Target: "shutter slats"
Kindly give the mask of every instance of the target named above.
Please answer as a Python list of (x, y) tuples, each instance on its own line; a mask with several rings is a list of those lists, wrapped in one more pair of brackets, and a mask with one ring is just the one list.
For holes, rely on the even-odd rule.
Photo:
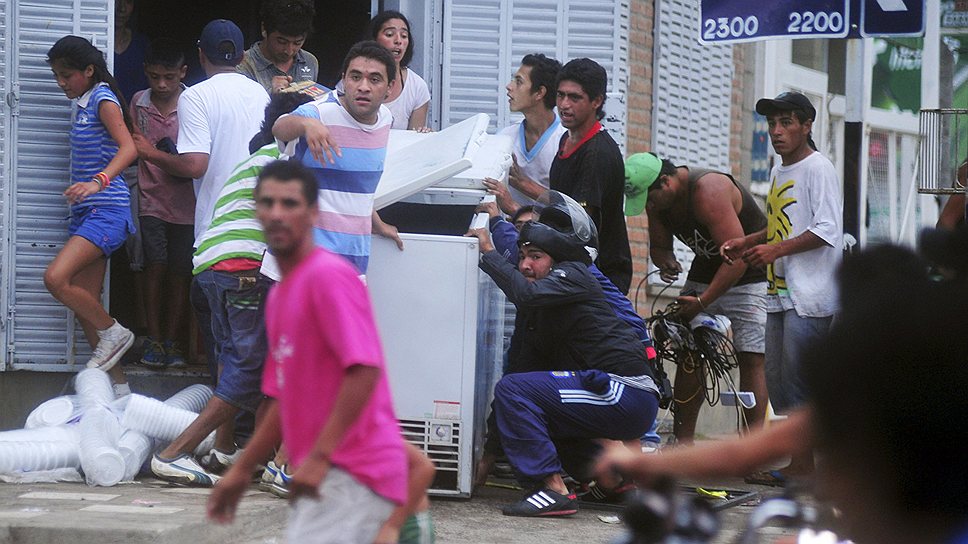
[[(0, 235), (0, 294), (0, 340), (5, 339), (8, 328), (7, 309), (10, 303), (8, 292), (12, 268), (8, 260), (10, 252), (6, 242), (10, 216), (6, 208), (9, 200), (10, 181), (8, 170), (8, 141), (12, 120), (6, 98), (11, 89), (8, 84), (11, 78), (9, 72), (7, 39), (10, 26), (7, 14), (10, 4), (5, 0), (0, 0)], [(7, 349), (0, 349), (0, 370), (6, 369)]]
[[(16, 2), (16, 52), (11, 76), (20, 84), (20, 114), (16, 126), (15, 201), (5, 207), (13, 221), (13, 265), (8, 294), (17, 307), (12, 328), (7, 331), (7, 341), (15, 346), (11, 362), (14, 368), (40, 370), (67, 370), (71, 364), (84, 362), (90, 351), (70, 311), (50, 296), (43, 284), (43, 272), (66, 240), (69, 210), (62, 194), (69, 181), (69, 155), (70, 103), (56, 84), (46, 63), (46, 52), (57, 39), (68, 34), (76, 34), (91, 40), (101, 51), (106, 51), (108, 42), (109, 1), (105, 0), (45, 0)], [(75, 1), (79, 8), (75, 13)]]
[(600, 63), (609, 73), (606, 126), (623, 149), (625, 144), (625, 97), (628, 79), (628, 0), (512, 0), (480, 2), (455, 0), (449, 3), (449, 26), (445, 25), (444, 43), (449, 51), (443, 70), (443, 116), (445, 127), (482, 111), (491, 116), (491, 131), (521, 120), (520, 114), (509, 114), (507, 107), (505, 86), (524, 55), (531, 53), (542, 53), (565, 62), (573, 58), (588, 57)]
[[(699, 45), (698, 40), (698, 3), (691, 0), (661, 0), (657, 5), (659, 10), (656, 37), (657, 42), (656, 71), (654, 91), (654, 148), (657, 153), (675, 163), (709, 167), (730, 171), (729, 154), (729, 129), (732, 82), (732, 48), (726, 45)], [(675, 284), (681, 286), (693, 258), (693, 253), (676, 239), (675, 253), (684, 270)], [(661, 284), (656, 275), (650, 283)]]

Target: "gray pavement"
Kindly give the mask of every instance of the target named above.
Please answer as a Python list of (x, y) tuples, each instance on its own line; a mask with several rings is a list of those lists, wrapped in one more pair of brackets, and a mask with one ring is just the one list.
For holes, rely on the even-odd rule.
[[(108, 488), (89, 487), (82, 483), (34, 484), (0, 484), (0, 543), (98, 544), (179, 543), (205, 544), (209, 543), (272, 544), (284, 542), (283, 533), (287, 512), (286, 502), (253, 487), (241, 502), (236, 522), (228, 526), (216, 526), (205, 519), (204, 506), (209, 490), (174, 487), (150, 478), (143, 478), (136, 482)], [(489, 487), (481, 490), (470, 500), (433, 499), (432, 508), (438, 543), (523, 543), (572, 542), (605, 544), (621, 534), (622, 526), (604, 522), (601, 518), (615, 513), (584, 509), (571, 518), (559, 519), (510, 518), (500, 515), (500, 506), (516, 500), (520, 492)], [(733, 542), (754, 506), (743, 505), (721, 511), (722, 530), (715, 543)], [(705, 484), (708, 488), (754, 489), (768, 496), (776, 496), (779, 491), (744, 484), (739, 480), (725, 480)], [(788, 529), (766, 529), (761, 542), (773, 542), (778, 536), (792, 534)]]

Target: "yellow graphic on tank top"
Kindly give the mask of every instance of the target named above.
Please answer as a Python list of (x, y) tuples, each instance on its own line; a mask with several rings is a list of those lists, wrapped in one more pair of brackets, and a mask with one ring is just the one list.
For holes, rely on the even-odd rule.
[[(776, 244), (791, 237), (792, 231), (792, 223), (785, 209), (797, 202), (795, 198), (789, 195), (794, 187), (794, 180), (790, 180), (778, 186), (776, 178), (774, 178), (767, 200), (767, 216), (768, 222), (766, 236), (767, 244)], [(782, 260), (778, 260), (767, 266), (768, 294), (778, 294), (782, 296), (787, 296), (787, 287)]]

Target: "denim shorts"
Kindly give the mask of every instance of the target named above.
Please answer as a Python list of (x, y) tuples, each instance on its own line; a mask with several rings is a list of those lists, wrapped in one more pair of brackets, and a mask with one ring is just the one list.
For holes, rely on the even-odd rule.
[(208, 269), (194, 277), (211, 313), (210, 323), (215, 357), (221, 372), (218, 378), (214, 394), (224, 401), (238, 408), (251, 412), (256, 411), (263, 397), (261, 390), (262, 371), (267, 351), (264, 317), (265, 304), (271, 281), (254, 270), (235, 273), (220, 272)]
[[(730, 319), (733, 336), (732, 340), (734, 348), (737, 353), (754, 353), (761, 354), (765, 353), (766, 305), (766, 282), (758, 282), (749, 284), (733, 286), (706, 308), (706, 313), (717, 315), (724, 315)], [(692, 281), (686, 281), (683, 286), (683, 291), (693, 290), (701, 296), (710, 285)]]
[(172, 274), (184, 276), (191, 275), (192, 269), (194, 234), (194, 226), (190, 224), (186, 225), (170, 223), (161, 219), (151, 216), (140, 216), (141, 234), (144, 252), (144, 263), (149, 264), (165, 264)]
[(72, 236), (79, 236), (89, 241), (102, 250), (105, 256), (109, 256), (123, 245), (129, 234), (135, 232), (135, 227), (130, 210), (127, 206), (90, 206), (76, 210), (72, 210), (68, 232)]

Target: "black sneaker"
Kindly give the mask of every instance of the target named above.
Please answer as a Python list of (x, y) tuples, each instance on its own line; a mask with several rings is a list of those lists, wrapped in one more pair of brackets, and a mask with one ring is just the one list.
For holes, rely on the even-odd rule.
[(531, 517), (562, 516), (569, 516), (578, 512), (578, 503), (574, 494), (566, 496), (547, 488), (539, 488), (517, 503), (506, 506), (502, 509), (502, 513), (508, 516)]
[(635, 484), (624, 482), (615, 488), (606, 490), (593, 483), (582, 486), (582, 488), (577, 494), (579, 504), (595, 510), (624, 510), (628, 499), (635, 490)]

